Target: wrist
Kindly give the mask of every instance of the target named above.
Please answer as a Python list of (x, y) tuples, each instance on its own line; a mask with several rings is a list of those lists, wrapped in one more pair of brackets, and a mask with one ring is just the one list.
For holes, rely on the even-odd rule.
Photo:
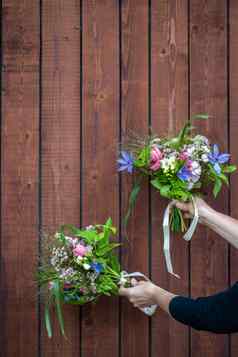
[(199, 207), (198, 210), (199, 219), (200, 223), (205, 224), (205, 225), (208, 224), (215, 211), (214, 210), (214, 209), (207, 205), (205, 206)]
[(153, 304), (157, 304), (158, 306), (159, 302), (158, 299), (159, 301), (160, 288), (156, 285), (153, 284), (152, 286), (151, 293), (151, 299), (153, 302)]

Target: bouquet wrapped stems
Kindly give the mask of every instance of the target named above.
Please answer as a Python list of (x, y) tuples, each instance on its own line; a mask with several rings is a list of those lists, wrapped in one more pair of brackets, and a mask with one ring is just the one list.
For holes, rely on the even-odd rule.
[(181, 210), (175, 206), (173, 206), (170, 218), (170, 225), (173, 232), (177, 233), (181, 232), (185, 232), (187, 230), (187, 226), (183, 217), (183, 214)]

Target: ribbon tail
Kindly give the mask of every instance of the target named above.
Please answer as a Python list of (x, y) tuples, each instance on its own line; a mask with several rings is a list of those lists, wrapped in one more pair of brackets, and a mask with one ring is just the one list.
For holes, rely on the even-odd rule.
[(170, 231), (169, 222), (170, 210), (173, 205), (173, 202), (170, 202), (167, 207), (164, 214), (163, 223), (163, 227), (164, 241), (163, 250), (166, 264), (167, 270), (170, 274), (174, 275), (176, 278), (180, 278), (180, 276), (179, 275), (174, 273), (172, 263), (170, 249)]
[(190, 241), (194, 233), (198, 223), (199, 217), (198, 212), (198, 208), (195, 200), (193, 196), (192, 197), (192, 201), (194, 208), (194, 216), (189, 228), (185, 234), (184, 233), (183, 239), (187, 240), (185, 241)]

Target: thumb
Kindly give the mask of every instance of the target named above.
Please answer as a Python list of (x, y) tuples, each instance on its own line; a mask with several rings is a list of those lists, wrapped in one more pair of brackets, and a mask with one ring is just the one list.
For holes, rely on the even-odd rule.
[(146, 283), (148, 281), (142, 280), (137, 283), (140, 285), (142, 285)]
[(179, 201), (175, 201), (175, 206), (180, 209), (184, 211), (188, 211), (188, 205), (189, 204), (185, 203)]
[(124, 288), (122, 285), (119, 290), (119, 295), (122, 296), (126, 296), (126, 298), (129, 294), (129, 288)]

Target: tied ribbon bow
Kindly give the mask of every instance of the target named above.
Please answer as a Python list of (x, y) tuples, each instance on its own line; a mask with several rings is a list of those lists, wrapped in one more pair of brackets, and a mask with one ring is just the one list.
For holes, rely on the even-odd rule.
[[(163, 228), (164, 242), (163, 249), (166, 263), (167, 271), (173, 275), (178, 278), (180, 278), (180, 276), (179, 275), (174, 273), (171, 259), (170, 246), (170, 231), (169, 222), (170, 212), (171, 208), (176, 204), (172, 201), (168, 205), (165, 211), (163, 219)], [(190, 241), (193, 235), (198, 223), (199, 218), (197, 205), (196, 204), (194, 197), (192, 195), (192, 201), (194, 208), (194, 216), (191, 223), (189, 228), (182, 238), (186, 240), (186, 241)]]

